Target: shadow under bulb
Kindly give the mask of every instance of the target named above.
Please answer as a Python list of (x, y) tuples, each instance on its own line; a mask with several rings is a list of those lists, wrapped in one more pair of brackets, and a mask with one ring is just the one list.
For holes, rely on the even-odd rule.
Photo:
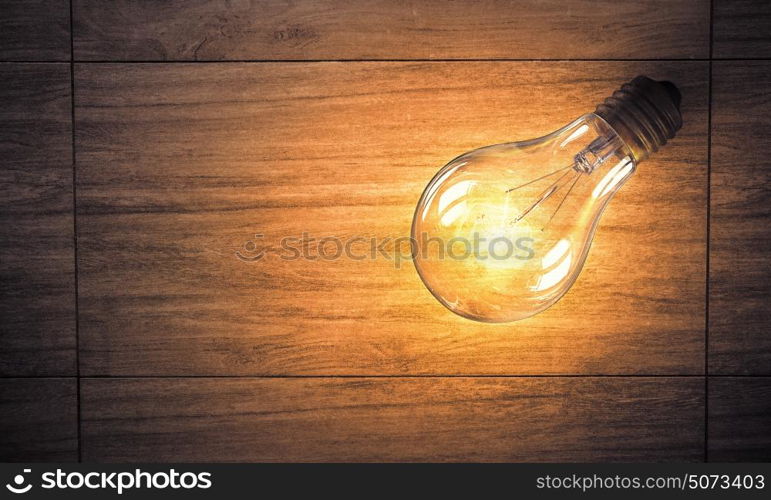
[(561, 129), (538, 139), (483, 147), (457, 157), (440, 170), (425, 188), (417, 206), (412, 227), (415, 266), (425, 285), (438, 300), (453, 312), (470, 319), (488, 322), (509, 322), (529, 317), (547, 309), (562, 297), (577, 279), (588, 253), (596, 227), (606, 205), (636, 169), (637, 164), (664, 145), (681, 128), (680, 93), (673, 84), (638, 76), (600, 104), (593, 113), (584, 115)]

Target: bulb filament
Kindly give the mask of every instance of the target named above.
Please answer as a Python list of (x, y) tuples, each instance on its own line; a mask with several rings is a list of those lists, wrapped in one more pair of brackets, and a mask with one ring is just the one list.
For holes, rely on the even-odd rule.
[[(558, 169), (541, 177), (507, 190), (507, 194), (550, 177), (561, 172), (565, 172), (541, 194), (532, 204), (513, 220), (511, 224), (516, 224), (536, 208), (556, 193), (565, 185), (570, 184), (570, 186), (555, 210), (541, 229), (542, 232), (554, 218), (563, 205), (583, 174), (589, 175), (615, 153), (615, 141), (604, 138), (597, 138), (583, 151), (575, 155), (573, 164)], [(574, 175), (566, 182), (562, 182), (571, 171)]]

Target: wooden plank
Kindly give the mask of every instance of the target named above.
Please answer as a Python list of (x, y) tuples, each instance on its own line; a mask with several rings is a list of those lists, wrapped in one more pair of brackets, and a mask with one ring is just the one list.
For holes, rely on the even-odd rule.
[[(698, 374), (703, 372), (706, 193), (706, 63), (498, 63), (137, 64), (85, 64), (76, 66), (81, 357), (84, 375), (432, 374)], [(392, 259), (282, 260), (275, 252), (255, 263), (243, 263), (234, 255), (259, 232), (275, 251), (282, 236), (395, 237), (408, 236), (414, 207), (424, 186), (440, 166), (459, 153), (484, 145), (540, 136), (585, 113), (638, 71), (673, 80), (683, 87), (685, 124), (680, 136), (640, 169), (606, 213), (582, 277), (570, 293), (551, 310), (527, 321), (503, 325), (480, 324), (455, 316), (432, 299), (409, 262), (396, 269)]]
[(709, 47), (709, 1), (625, 0), (598, 4), (589, 0), (530, 0), (513, 4), (503, 0), (464, 2), (416, 0), (410, 2), (373, 0), (342, 2), (330, 0), (309, 0), (294, 2), (212, 2), (202, 1), (136, 2), (129, 0), (106, 3), (95, 0), (74, 0), (74, 37), (76, 60), (136, 60), (349, 59), (522, 58), (707, 58)]
[(771, 56), (771, 4), (766, 0), (714, 0), (713, 15), (713, 56), (723, 58), (766, 58)]
[(70, 13), (69, 2), (58, 0), (0, 0), (0, 61), (69, 61), (71, 53), (70, 28)]
[(75, 375), (75, 309), (71, 126), (70, 69), (68, 64), (0, 64), (0, 155), (3, 160), (0, 169), (4, 195), (0, 204), (0, 283), (0, 371), (1, 375)]
[(751, 461), (768, 462), (771, 458), (771, 378), (763, 377), (720, 377), (709, 379), (709, 434), (708, 438), (709, 448), (709, 460), (715, 462), (747, 462)]
[(77, 381), (73, 378), (43, 378), (25, 379), (4, 378), (0, 380), (0, 427), (2, 434), (0, 441), (0, 462), (45, 462), (76, 461), (78, 456), (77, 427), (77, 401), (76, 397)]
[(84, 461), (549, 461), (613, 461), (700, 460), (703, 456), (703, 380), (690, 378), (382, 378), (200, 379), (86, 379), (82, 380)]
[(768, 250), (771, 245), (771, 207), (767, 186), (771, 179), (771, 160), (765, 150), (770, 145), (768, 130), (771, 125), (771, 103), (767, 91), (771, 81), (771, 63), (767, 61), (752, 62), (714, 62), (711, 211), (709, 349), (710, 374), (771, 374), (771, 314), (768, 307), (771, 302), (771, 257)]

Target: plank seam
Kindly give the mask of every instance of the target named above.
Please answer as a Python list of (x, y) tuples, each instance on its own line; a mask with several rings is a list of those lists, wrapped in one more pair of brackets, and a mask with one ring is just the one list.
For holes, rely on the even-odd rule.
[(80, 351), (79, 324), (79, 281), (78, 258), (77, 201), (77, 182), (75, 140), (75, 92), (74, 57), (73, 0), (70, 0), (69, 11), (70, 17), (69, 21), (70, 35), (70, 64), (71, 116), (71, 143), (73, 214), (74, 265), (75, 339), (76, 378), (77, 386), (76, 390), (77, 440), (77, 461), (82, 462), (81, 416)]
[[(650, 58), (629, 59), (613, 58), (477, 58), (449, 59), (409, 59), (399, 58), (377, 59), (225, 59), (221, 60), (213, 59), (185, 60), (126, 60), (114, 59), (72, 60), (78, 64), (213, 64), (218, 63), (227, 64), (250, 63), (290, 63), (294, 64), (334, 62), (338, 63), (361, 62), (383, 63), (404, 62), (431, 63), (464, 62), (698, 62), (721, 61), (770, 61), (771, 57), (748, 57), (744, 58)], [(1, 60), (0, 63), (41, 63), (45, 64), (66, 63), (68, 61), (46, 60), (18, 60)]]
[(714, 0), (710, 0), (709, 46), (708, 79), (708, 98), (707, 121), (708, 130), (707, 153), (707, 175), (706, 208), (705, 277), (705, 322), (704, 347), (704, 462), (709, 462), (709, 446), (708, 442), (709, 436), (709, 314), (710, 292), (710, 264), (711, 214), (711, 163), (712, 127), (713, 73), (712, 69), (713, 61), (713, 46)]
[(398, 63), (414, 62), (418, 63), (477, 62), (700, 62), (723, 61), (741, 62), (748, 61), (771, 61), (771, 57), (719, 58), (709, 58), (629, 59), (608, 58), (602, 59), (579, 58), (559, 59), (513, 58), (500, 58), (496, 59), (482, 58), (448, 59), (310, 59), (303, 60), (289, 59), (240, 59), (218, 60), (70, 60), (0, 60), (0, 64), (67, 64), (71, 63), (82, 64), (215, 64), (262, 63), (291, 63), (295, 64), (336, 62), (345, 63), (349, 62)]
[[(575, 374), (551, 375), (454, 375), (438, 374), (440, 375), (105, 375), (75, 376), (50, 376), (26, 375), (0, 376), (0, 380), (15, 380), (38, 379), (63, 380), (70, 379), (91, 380), (113, 379), (117, 380), (128, 379), (337, 379), (374, 379), (453, 378), (481, 379), (490, 378), (647, 378), (651, 379), (660, 378), (704, 378), (704, 375), (697, 374), (689, 375), (651, 375), (647, 374), (639, 375), (607, 375), (593, 374), (581, 375)], [(771, 379), (771, 375), (739, 374), (713, 374), (708, 378), (719, 379)]]

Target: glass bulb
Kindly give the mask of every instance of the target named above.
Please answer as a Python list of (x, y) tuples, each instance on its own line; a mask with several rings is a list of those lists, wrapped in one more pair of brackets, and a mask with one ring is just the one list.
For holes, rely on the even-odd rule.
[(637, 77), (607, 99), (592, 113), (584, 115), (561, 129), (538, 139), (483, 147), (457, 157), (438, 172), (423, 192), (413, 218), (414, 263), (421, 278), (433, 295), (451, 311), (470, 319), (491, 322), (505, 322), (523, 319), (545, 310), (561, 298), (577, 279), (586, 258), (601, 215), (611, 198), (634, 173), (638, 163), (671, 139), (682, 124), (679, 109), (680, 94), (671, 83), (654, 81), (646, 77)]

